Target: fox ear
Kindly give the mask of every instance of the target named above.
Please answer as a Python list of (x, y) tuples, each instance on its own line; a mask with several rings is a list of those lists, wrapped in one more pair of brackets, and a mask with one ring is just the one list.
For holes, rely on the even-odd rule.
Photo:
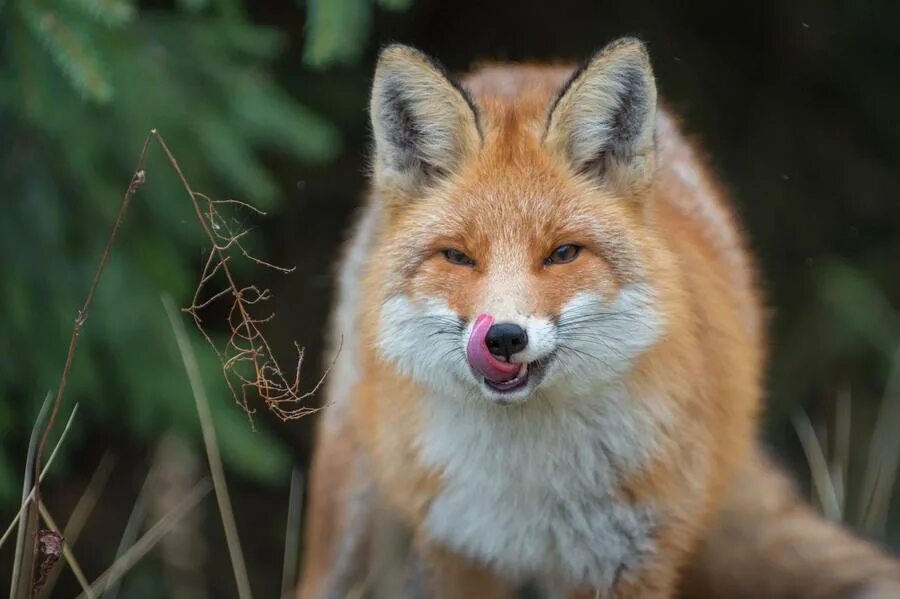
[(391, 45), (382, 50), (375, 72), (370, 107), (370, 112), (375, 144), (375, 175), (376, 183), (398, 186), (408, 192), (413, 191), (453, 172), (464, 158), (476, 152), (481, 142), (478, 115), (474, 104), (463, 89), (448, 78), (440, 66), (415, 49), (400, 45)]
[(623, 193), (632, 193), (649, 184), (654, 171), (655, 131), (657, 96), (655, 81), (644, 43), (632, 38), (624, 38), (608, 45), (574, 74), (560, 92), (550, 111), (544, 135), (544, 143), (569, 161), (576, 171), (593, 176)]

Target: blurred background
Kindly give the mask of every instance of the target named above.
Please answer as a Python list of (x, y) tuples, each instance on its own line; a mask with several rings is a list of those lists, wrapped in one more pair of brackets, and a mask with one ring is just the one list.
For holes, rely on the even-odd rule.
[[(900, 20), (900, 2), (879, 1), (682, 3), (501, 0), (311, 0), (295, 2), (216, 0), (0, 0), (0, 509), (0, 534), (18, 511), (29, 436), (44, 395), (58, 384), (74, 319), (83, 300), (143, 142), (151, 128), (159, 129), (194, 188), (220, 199), (240, 199), (268, 212), (263, 218), (242, 210), (228, 215), (256, 256), (297, 269), (289, 275), (236, 261), (236, 276), (272, 289), (275, 320), (264, 328), (276, 355), (290, 365), (295, 341), (307, 349), (301, 389), (311, 389), (322, 374), (321, 343), (341, 241), (364, 189), (368, 136), (366, 106), (373, 61), (380, 46), (394, 40), (420, 47), (456, 72), (481, 59), (581, 61), (612, 38), (631, 33), (647, 40), (663, 96), (703, 147), (733, 198), (757, 258), (770, 312), (771, 352), (764, 440), (826, 514), (900, 550), (900, 507), (894, 483), (900, 451)], [(208, 471), (190, 386), (160, 295), (171, 294), (179, 306), (189, 306), (209, 246), (186, 195), (159, 147), (150, 146), (146, 182), (130, 209), (80, 342), (52, 444), (76, 401), (80, 407), (42, 489), (48, 509), (66, 533), (88, 581), (103, 573), (127, 546), (172, 510)], [(282, 423), (257, 402), (254, 431), (226, 388), (215, 356), (185, 316), (210, 401), (254, 595), (273, 598), (294, 576), (298, 521), (288, 510), (292, 472), (296, 497), (310, 458), (312, 417)], [(208, 493), (121, 581), (117, 594), (126, 597), (224, 597), (237, 595), (214, 497)], [(75, 596), (80, 588), (68, 568), (61, 569), (53, 596)], [(9, 581), (15, 538), (0, 548), (0, 581)], [(226, 332), (224, 312), (213, 310), (204, 322), (217, 342)]]

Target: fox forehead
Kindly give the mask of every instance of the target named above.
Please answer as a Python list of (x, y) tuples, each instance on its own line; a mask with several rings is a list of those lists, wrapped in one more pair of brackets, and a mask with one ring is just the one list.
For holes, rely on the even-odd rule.
[(484, 64), (464, 76), (461, 81), (474, 98), (481, 114), (493, 123), (508, 119), (513, 122), (528, 124), (542, 130), (551, 108), (575, 68), (570, 65), (547, 65), (499, 63), (495, 64)]
[[(405, 206), (394, 214), (394, 228), (420, 246), (455, 242), (472, 247), (492, 247), (498, 250), (504, 247), (531, 248), (541, 252), (549, 251), (555, 242), (573, 242), (577, 236), (582, 244), (613, 241), (639, 225), (633, 204), (595, 186), (571, 172), (570, 167), (547, 152), (540, 142), (540, 131), (531, 123), (503, 119), (494, 124), (487, 120), (482, 147), (471, 159), (460, 165), (458, 171), (426, 191), (409, 206)], [(506, 102), (508, 111), (515, 112), (517, 104), (511, 100)]]
[[(392, 271), (405, 279), (404, 291), (413, 295), (444, 298), (457, 313), (471, 317), (486, 293), (523, 294), (523, 302), (541, 314), (558, 315), (562, 306), (580, 292), (593, 291), (610, 295), (625, 282), (635, 280), (641, 271), (641, 223), (633, 206), (571, 176), (541, 148), (535, 133), (527, 128), (519, 128), (513, 140), (487, 131), (483, 150), (457, 174), (395, 214), (389, 234), (391, 239), (384, 245), (403, 266)], [(545, 268), (543, 261), (555, 247), (573, 243), (586, 249), (572, 265)], [(445, 248), (459, 249), (477, 262), (473, 270), (432, 258)]]
[[(590, 196), (551, 201), (548, 194), (535, 192), (541, 185), (524, 183), (496, 186), (467, 183), (447, 193), (447, 197), (432, 197), (408, 209), (393, 230), (393, 241), (386, 245), (399, 260), (410, 261), (405, 277), (401, 269), (390, 269), (393, 278), (402, 277), (401, 289), (406, 295), (423, 298), (441, 298), (451, 310), (468, 320), (501, 296), (513, 299), (520, 314), (558, 317), (567, 303), (582, 292), (595, 293), (611, 299), (624, 284), (638, 280), (641, 269), (640, 244), (628, 214), (615, 215), (616, 209)], [(585, 248), (571, 264), (546, 266), (544, 261), (553, 248), (564, 244), (575, 244)], [(451, 264), (439, 254), (444, 247), (464, 251), (476, 264), (471, 267)]]

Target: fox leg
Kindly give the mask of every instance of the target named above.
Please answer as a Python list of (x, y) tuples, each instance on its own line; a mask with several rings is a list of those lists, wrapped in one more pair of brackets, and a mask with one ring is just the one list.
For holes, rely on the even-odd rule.
[(615, 589), (609, 599), (670, 599), (674, 597), (676, 588), (674, 571), (667, 571), (666, 573), (649, 580), (645, 579), (629, 584), (621, 584)]
[(680, 596), (687, 598), (726, 597), (737, 599), (805, 597), (824, 599), (851, 598), (884, 599), (900, 596), (900, 563), (873, 544), (859, 539), (841, 527), (822, 518), (801, 500), (785, 477), (760, 456), (738, 479), (721, 512), (711, 534), (704, 541), (686, 574)]
[[(581, 590), (567, 595), (567, 599), (670, 599), (675, 596), (677, 568), (667, 566), (662, 568), (658, 567), (652, 571), (641, 572), (639, 576), (625, 578), (628, 575), (620, 575), (610, 588), (606, 590)], [(659, 556), (659, 565), (669, 563), (665, 556)]]
[(347, 423), (330, 422), (326, 420), (320, 423), (317, 443), (310, 476), (309, 502), (305, 519), (304, 552), (298, 599), (319, 599), (344, 598), (365, 579), (368, 567), (368, 551), (371, 535), (371, 514), (374, 504), (374, 485), (366, 473), (361, 456), (347, 430)]
[(674, 589), (670, 587), (666, 589), (652, 588), (640, 588), (634, 587), (625, 590), (614, 592), (612, 596), (604, 595), (595, 591), (590, 592), (580, 591), (569, 595), (567, 599), (667, 599), (671, 599), (673, 596)]
[(678, 565), (683, 559), (668, 549), (664, 549), (654, 555), (654, 562), (646, 569), (630, 572), (622, 568), (611, 586), (606, 590), (576, 593), (569, 599), (672, 599), (675, 595), (677, 587)]
[(348, 424), (325, 420), (320, 427), (310, 477), (309, 505), (307, 510), (303, 560), (298, 599), (342, 599), (351, 595), (375, 599), (429, 599), (433, 596), (423, 559), (411, 546), (411, 531), (393, 515), (380, 499), (367, 459), (355, 444)]
[(438, 599), (514, 599), (516, 596), (515, 587), (487, 569), (447, 550), (424, 543), (418, 543), (415, 550), (420, 561), (425, 588), (429, 590), (427, 597)]

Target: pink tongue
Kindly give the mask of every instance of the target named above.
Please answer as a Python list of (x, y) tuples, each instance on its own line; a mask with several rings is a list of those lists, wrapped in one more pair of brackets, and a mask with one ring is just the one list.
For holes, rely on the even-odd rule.
[(493, 382), (505, 382), (515, 378), (522, 365), (514, 363), (500, 361), (491, 354), (486, 344), (485, 340), (487, 333), (494, 321), (493, 317), (488, 314), (480, 314), (476, 319), (467, 346), (467, 358), (470, 366), (489, 380)]

